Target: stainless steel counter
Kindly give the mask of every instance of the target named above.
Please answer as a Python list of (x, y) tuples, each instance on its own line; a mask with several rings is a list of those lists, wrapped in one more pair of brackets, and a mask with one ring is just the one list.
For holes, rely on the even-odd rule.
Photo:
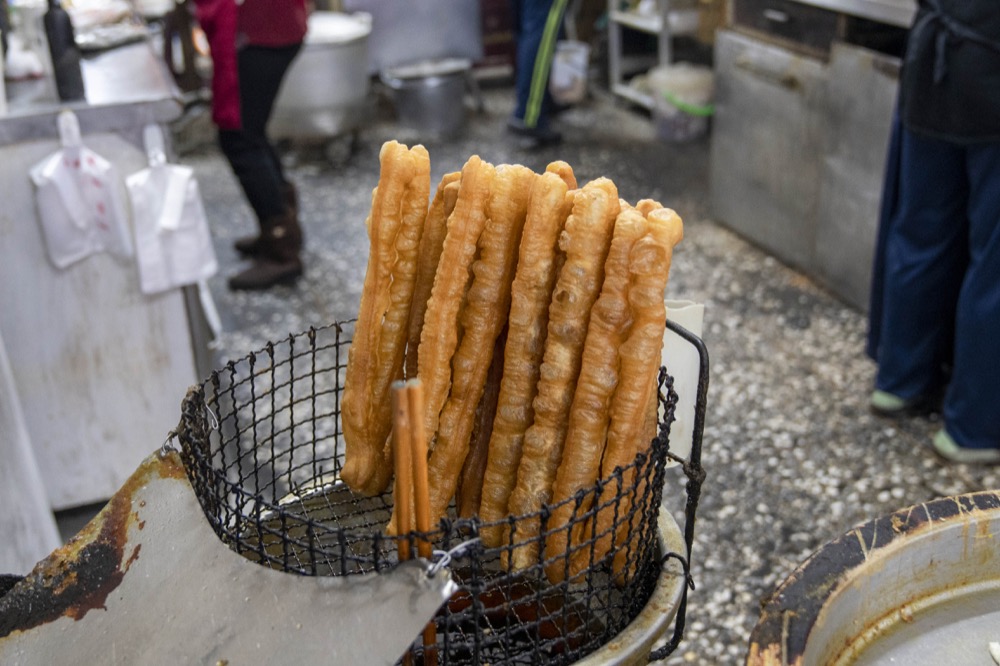
[[(85, 58), (82, 65), (86, 96), (84, 101), (61, 103), (55, 98), (53, 86), (46, 79), (7, 83), (8, 114), (0, 118), (0, 146), (55, 137), (54, 117), (62, 108), (72, 109), (78, 117), (83, 135), (98, 132), (116, 132), (125, 127), (140, 127), (149, 123), (165, 123), (178, 117), (182, 110), (181, 98), (164, 64), (147, 41), (134, 43)], [(129, 139), (138, 140), (138, 133)]]
[(862, 310), (867, 308), (885, 157), (897, 87), (898, 59), (855, 45), (834, 41), (827, 60), (811, 57), (753, 35), (724, 29), (717, 34), (715, 114), (713, 118), (711, 194), (714, 218), (821, 282), (848, 303)]
[(916, 9), (916, 0), (794, 0), (799, 3), (809, 5), (900, 27), (910, 27)]

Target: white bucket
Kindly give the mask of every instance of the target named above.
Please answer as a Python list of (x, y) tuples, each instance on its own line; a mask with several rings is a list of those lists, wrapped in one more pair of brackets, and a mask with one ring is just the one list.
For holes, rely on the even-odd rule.
[(654, 100), (653, 113), (658, 137), (664, 141), (678, 142), (691, 141), (705, 134), (713, 110), (710, 103), (713, 95), (714, 79), (711, 68), (687, 63), (679, 63), (671, 65), (663, 65), (653, 68), (647, 75), (648, 84)]
[(584, 42), (568, 40), (563, 40), (556, 43), (549, 81), (549, 89), (555, 102), (562, 104), (572, 104), (580, 102), (585, 98), (587, 90), (587, 80), (590, 46)]

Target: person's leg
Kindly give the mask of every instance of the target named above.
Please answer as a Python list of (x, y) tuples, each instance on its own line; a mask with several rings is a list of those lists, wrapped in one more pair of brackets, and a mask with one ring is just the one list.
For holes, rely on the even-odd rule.
[(879, 214), (879, 218), (873, 262), (869, 304), (868, 332), (865, 351), (870, 358), (877, 361), (881, 338), (884, 286), (885, 256), (885, 245), (891, 221), (897, 210), (899, 199), (899, 178), (901, 163), (901, 124), (898, 112), (894, 111), (889, 142), (887, 152)]
[(550, 2), (536, 2), (532, 0), (512, 0), (511, 7), (515, 30), (515, 91), (516, 99), (513, 117), (519, 120), (523, 120), (530, 91), (535, 58), (541, 38)]
[(555, 0), (549, 3), (549, 10), (546, 16), (535, 56), (530, 89), (523, 118), (524, 124), (528, 127), (545, 127), (548, 123), (548, 113), (553, 102), (547, 87), (557, 40), (568, 0)]
[(283, 77), (300, 47), (269, 48), (249, 46), (241, 49), (238, 54), (242, 130), (240, 140), (226, 152), (249, 203), (262, 223), (285, 212), (286, 208), (283, 190), (285, 180), (280, 163), (267, 137), (266, 128)]
[(960, 447), (1000, 449), (1000, 391), (997, 387), (997, 380), (1000, 375), (1000, 144), (974, 146), (967, 149), (970, 190), (968, 208), (970, 261), (958, 296), (955, 326), (954, 369), (945, 399), (943, 415), (947, 432)]
[(231, 159), (248, 200), (257, 214), (261, 232), (258, 238), (239, 239), (236, 248), (253, 257), (255, 261), (251, 267), (229, 279), (231, 289), (264, 289), (278, 283), (295, 281), (302, 273), (301, 252), (303, 236), (289, 197), (288, 187), (280, 162), (266, 134), (266, 127), (283, 78), (300, 47), (296, 45), (282, 48), (244, 47), (238, 53), (242, 130), (239, 135), (242, 153), (235, 162)]
[(967, 245), (968, 224), (965, 209), (968, 187), (965, 171), (964, 149), (956, 145), (919, 136), (903, 128), (901, 136), (901, 159), (898, 204), (885, 240), (883, 309), (876, 388), (908, 401), (915, 401), (937, 394), (943, 386), (942, 367), (950, 361), (956, 302), (968, 258)]
[(558, 141), (561, 136), (549, 129), (549, 113), (553, 102), (547, 87), (556, 43), (561, 28), (567, 0), (530, 0), (519, 4), (515, 9), (515, 17), (518, 22), (516, 60), (516, 106), (508, 127), (513, 131), (529, 135), (543, 141)]

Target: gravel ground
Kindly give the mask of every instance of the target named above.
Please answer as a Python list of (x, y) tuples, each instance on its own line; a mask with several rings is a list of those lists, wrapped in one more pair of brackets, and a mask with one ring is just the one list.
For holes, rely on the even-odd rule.
[[(763, 599), (810, 553), (859, 522), (936, 497), (998, 487), (998, 474), (990, 468), (942, 465), (924, 448), (939, 423), (932, 417), (893, 423), (868, 414), (866, 402), (875, 367), (863, 354), (866, 318), (809, 280), (712, 221), (708, 207), (708, 139), (680, 146), (657, 142), (650, 119), (599, 94), (559, 118), (567, 140), (560, 146), (530, 152), (502, 131), (514, 97), (509, 87), (484, 90), (485, 111), (471, 115), (465, 133), (450, 141), (423, 141), (430, 151), (434, 178), (457, 168), (474, 152), (495, 163), (520, 162), (539, 170), (554, 158), (572, 163), (581, 182), (602, 174), (613, 178), (628, 201), (651, 196), (676, 209), (686, 221), (685, 239), (676, 251), (667, 295), (706, 303), (704, 339), (713, 360), (702, 462), (708, 474), (698, 515), (693, 561), (696, 590), (691, 593), (684, 640), (666, 664), (741, 664)], [(286, 154), (290, 176), (300, 187), (307, 273), (297, 286), (253, 294), (228, 292), (224, 279), (240, 266), (231, 241), (252, 230), (252, 217), (223, 159), (210, 143), (189, 140), (180, 161), (195, 166), (223, 270), (210, 282), (226, 330), (214, 344), (218, 362), (238, 358), (292, 332), (355, 315), (369, 249), (363, 223), (378, 174), (377, 153), (382, 142), (393, 137), (410, 144), (423, 139), (395, 124), (378, 103), (372, 121), (359, 131), (353, 153), (333, 163), (317, 147), (297, 147)], [(339, 137), (330, 148), (343, 149), (347, 141)]]

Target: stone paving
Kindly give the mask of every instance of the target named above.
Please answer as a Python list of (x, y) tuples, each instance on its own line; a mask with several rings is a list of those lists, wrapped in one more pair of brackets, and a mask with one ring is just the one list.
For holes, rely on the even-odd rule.
[[(935, 497), (1000, 487), (998, 473), (991, 468), (941, 465), (923, 446), (940, 424), (931, 417), (893, 423), (868, 414), (866, 401), (875, 368), (863, 353), (866, 318), (806, 278), (712, 221), (708, 203), (708, 139), (682, 145), (658, 142), (648, 117), (598, 93), (560, 118), (566, 141), (558, 146), (530, 152), (502, 131), (513, 100), (510, 88), (485, 89), (485, 110), (471, 115), (465, 133), (451, 141), (423, 141), (430, 151), (434, 178), (458, 168), (473, 152), (494, 163), (519, 162), (539, 170), (555, 158), (572, 163), (581, 182), (600, 175), (612, 177), (626, 200), (653, 197), (676, 209), (685, 220), (685, 239), (675, 252), (668, 296), (706, 303), (704, 339), (711, 355), (712, 367), (703, 456), (707, 477), (698, 516), (692, 566), (697, 589), (690, 594), (685, 638), (666, 664), (741, 664), (763, 598), (813, 551), (857, 523)], [(353, 154), (334, 165), (317, 148), (297, 148), (287, 154), (290, 176), (300, 188), (302, 221), (307, 239), (306, 274), (295, 288), (281, 287), (262, 293), (231, 293), (224, 280), (240, 266), (231, 241), (252, 230), (250, 213), (223, 159), (210, 143), (186, 150), (179, 160), (196, 168), (222, 270), (210, 283), (226, 329), (214, 346), (218, 362), (238, 358), (294, 331), (355, 316), (368, 252), (364, 221), (378, 173), (377, 154), (382, 141), (393, 138), (412, 144), (423, 138), (397, 125), (382, 109), (359, 133)]]

